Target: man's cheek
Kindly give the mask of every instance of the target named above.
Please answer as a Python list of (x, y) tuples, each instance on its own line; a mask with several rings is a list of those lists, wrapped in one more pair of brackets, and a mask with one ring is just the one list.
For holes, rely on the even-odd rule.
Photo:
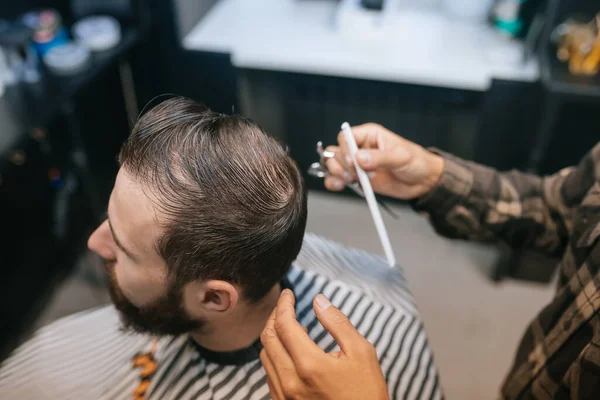
[(138, 297), (142, 291), (138, 289), (134, 279), (118, 264), (114, 268), (114, 276), (117, 284), (120, 291), (126, 298), (129, 302), (138, 307), (144, 304)]
[(117, 265), (116, 272), (117, 281), (122, 292), (131, 303), (137, 307), (142, 307), (152, 302), (156, 299), (162, 296), (161, 289), (161, 285), (153, 281), (147, 273), (141, 273), (131, 268), (127, 269)]

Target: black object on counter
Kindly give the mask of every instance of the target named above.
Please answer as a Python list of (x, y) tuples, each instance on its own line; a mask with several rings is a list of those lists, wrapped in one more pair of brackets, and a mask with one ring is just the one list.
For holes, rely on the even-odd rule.
[[(538, 130), (528, 166), (529, 170), (536, 172), (547, 172), (543, 165), (548, 156), (551, 145), (559, 134), (563, 135), (567, 132), (556, 132), (562, 110), (566, 104), (597, 104), (600, 109), (600, 76), (578, 76), (570, 74), (567, 63), (559, 61), (556, 54), (556, 47), (551, 40), (551, 34), (558, 25), (574, 15), (585, 17), (590, 21), (600, 10), (600, 3), (584, 0), (551, 0), (548, 5), (546, 16), (546, 23), (538, 56), (539, 60), (542, 85), (546, 93), (542, 110), (541, 125)], [(568, 132), (571, 137), (572, 146), (583, 146), (587, 147), (587, 143), (580, 143), (575, 136), (578, 132)], [(581, 148), (577, 152), (583, 154), (590, 148)], [(575, 158), (571, 162), (579, 161)]]
[(381, 11), (383, 9), (383, 5), (385, 0), (361, 0), (361, 4), (365, 9)]
[(556, 47), (551, 40), (551, 35), (556, 27), (571, 17), (576, 15), (587, 20), (591, 21), (600, 10), (600, 3), (583, 0), (551, 0), (547, 9), (546, 26), (539, 55), (542, 81), (548, 91), (557, 95), (577, 97), (581, 100), (593, 100), (600, 96), (600, 76), (577, 76), (570, 73), (568, 69), (568, 64), (560, 61), (556, 55)]

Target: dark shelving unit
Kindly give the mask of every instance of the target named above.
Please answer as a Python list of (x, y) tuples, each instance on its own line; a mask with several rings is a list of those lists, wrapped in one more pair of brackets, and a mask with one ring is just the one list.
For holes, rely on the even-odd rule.
[(557, 59), (555, 46), (550, 39), (555, 28), (569, 18), (573, 17), (591, 21), (600, 10), (600, 2), (585, 0), (549, 0), (546, 15), (546, 24), (538, 53), (542, 85), (545, 93), (543, 105), (541, 122), (531, 155), (528, 167), (535, 172), (541, 172), (544, 159), (547, 155), (550, 144), (555, 138), (558, 122), (563, 106), (568, 103), (595, 104), (600, 104), (600, 74), (593, 76), (576, 76), (569, 73), (568, 65)]
[[(22, 84), (9, 88), (0, 99), (0, 130), (6, 137), (0, 143), (0, 203), (2, 207), (1, 223), (3, 235), (2, 251), (4, 262), (0, 263), (0, 319), (7, 328), (0, 333), (0, 360), (6, 357), (28, 331), (50, 297), (57, 284), (62, 281), (73, 268), (85, 245), (87, 235), (99, 219), (104, 207), (102, 199), (106, 196), (104, 171), (97, 171), (102, 166), (95, 162), (96, 171), (91, 171), (89, 163), (102, 148), (122, 139), (114, 136), (128, 131), (127, 124), (117, 132), (115, 119), (124, 118), (116, 112), (124, 108), (117, 98), (121, 89), (118, 78), (118, 66), (142, 39), (146, 33), (135, 26), (124, 26), (121, 43), (111, 50), (93, 54), (85, 70), (69, 76), (55, 76), (43, 70), (42, 79), (38, 84)], [(60, 171), (61, 185), (51, 180), (52, 171)], [(94, 123), (97, 129), (89, 128)]]

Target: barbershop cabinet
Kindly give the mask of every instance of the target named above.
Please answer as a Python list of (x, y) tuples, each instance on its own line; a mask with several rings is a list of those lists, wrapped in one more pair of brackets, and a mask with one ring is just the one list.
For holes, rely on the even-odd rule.
[(81, 233), (92, 217), (78, 175), (67, 165), (61, 165), (51, 152), (46, 129), (36, 129), (25, 135), (4, 152), (0, 160), (0, 207), (2, 238), (2, 259), (0, 270), (0, 318), (3, 328), (0, 333), (0, 360), (4, 358), (31, 326), (51, 294), (52, 287), (63, 279), (76, 256), (72, 250), (81, 245)]
[(0, 332), (0, 361), (4, 358), (31, 329), (59, 283), (73, 271), (78, 260), (84, 252), (88, 236), (103, 217), (118, 168), (116, 158), (121, 144), (130, 131), (120, 87), (118, 72), (115, 68), (87, 86), (85, 90), (63, 104), (41, 125), (31, 126), (30, 121), (36, 119), (27, 113), (27, 104), (14, 101), (14, 93), (8, 92), (0, 101), (0, 132), (5, 133), (0, 139), (0, 223), (2, 259), (0, 263), (0, 322), (3, 328)]
[[(317, 158), (316, 143), (321, 140), (325, 145), (335, 143), (342, 122), (347, 121), (353, 125), (369, 122), (376, 122), (412, 141), (426, 147), (435, 147), (465, 158), (503, 170), (526, 167), (539, 119), (541, 90), (538, 83), (528, 83), (505, 81), (493, 81), (490, 90), (483, 92), (353, 79), (267, 71), (238, 70), (238, 89), (242, 112), (256, 121), (289, 146), (292, 154), (304, 172)], [(313, 189), (323, 188), (321, 181), (307, 177), (308, 186)]]

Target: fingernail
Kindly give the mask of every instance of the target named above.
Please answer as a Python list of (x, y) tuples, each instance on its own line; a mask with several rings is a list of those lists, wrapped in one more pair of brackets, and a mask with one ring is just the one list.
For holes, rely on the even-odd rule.
[(284, 289), (281, 293), (281, 295), (288, 295), (292, 293), (291, 290), (286, 288), (287, 289)]
[(353, 161), (351, 157), (348, 155), (346, 155), (345, 158), (345, 160), (348, 166), (352, 166), (353, 165)]
[(352, 176), (348, 171), (344, 171), (343, 177), (344, 177), (345, 182), (351, 182), (352, 180)]
[(334, 189), (342, 189), (344, 186), (344, 182), (341, 180), (337, 178), (332, 178), (330, 181), (330, 182)]
[(317, 304), (321, 310), (326, 310), (329, 306), (330, 308), (331, 304), (329, 300), (323, 295), (322, 294), (318, 294), (315, 300)]
[(370, 179), (371, 179), (375, 178), (376, 174), (375, 172), (371, 171), (372, 172), (368, 172), (367, 174)]
[(369, 166), (371, 163), (371, 158), (369, 152), (365, 151), (358, 151), (356, 155), (357, 159), (364, 165), (362, 166)]

